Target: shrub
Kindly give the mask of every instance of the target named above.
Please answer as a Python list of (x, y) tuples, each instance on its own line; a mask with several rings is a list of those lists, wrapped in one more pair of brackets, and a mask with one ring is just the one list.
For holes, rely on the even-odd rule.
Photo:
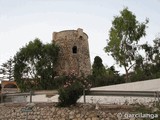
[(83, 91), (83, 87), (81, 83), (77, 81), (73, 83), (69, 83), (68, 85), (64, 85), (64, 87), (60, 88), (59, 91), (59, 96), (60, 94), (59, 98), (60, 104), (58, 105), (63, 106), (69, 106), (73, 104), (76, 104), (77, 99), (81, 96), (79, 95), (82, 95)]
[(83, 77), (76, 77), (76, 75), (72, 74), (70, 75), (65, 77), (62, 79), (64, 82), (64, 78), (65, 78), (65, 82), (66, 80), (65, 84), (64, 84), (60, 87), (58, 91), (59, 93), (59, 106), (64, 107), (76, 104), (77, 101), (83, 93), (84, 88), (85, 89), (89, 89), (91, 87), (91, 83), (90, 85), (89, 82)]

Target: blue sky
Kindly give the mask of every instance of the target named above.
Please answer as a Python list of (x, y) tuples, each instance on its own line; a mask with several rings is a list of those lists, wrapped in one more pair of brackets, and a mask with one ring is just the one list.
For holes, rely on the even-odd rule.
[[(114, 16), (119, 15), (119, 11), (121, 11), (124, 7), (128, 7), (130, 11), (132, 11), (137, 17), (137, 21), (143, 22), (147, 18), (149, 18), (149, 22), (148, 27), (146, 31), (147, 35), (146, 37), (141, 39), (143, 43), (147, 41), (152, 44), (152, 40), (159, 35), (160, 31), (160, 0), (0, 0), (0, 65), (6, 61), (11, 57), (9, 56), (14, 56), (19, 49), (20, 48), (30, 41), (35, 39), (37, 36), (43, 43), (50, 43), (52, 38), (52, 33), (57, 32), (62, 30), (82, 28), (84, 32), (88, 34), (89, 38), (89, 44), (91, 61), (93, 64), (94, 57), (98, 55), (103, 59), (104, 65), (110, 66), (116, 63), (109, 55), (108, 57), (106, 53), (105, 54), (103, 49), (106, 45), (106, 39), (108, 39), (108, 35), (112, 20)], [(117, 69), (122, 71), (124, 71), (117, 66)]]

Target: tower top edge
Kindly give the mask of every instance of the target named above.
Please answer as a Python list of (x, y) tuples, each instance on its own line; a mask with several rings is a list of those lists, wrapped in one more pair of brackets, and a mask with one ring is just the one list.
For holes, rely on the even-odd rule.
[(64, 30), (57, 32), (53, 32), (53, 34), (59, 34), (68, 33), (81, 32), (88, 38), (88, 36), (84, 31), (83, 33), (83, 29), (79, 28), (76, 30), (72, 29), (74, 30)]

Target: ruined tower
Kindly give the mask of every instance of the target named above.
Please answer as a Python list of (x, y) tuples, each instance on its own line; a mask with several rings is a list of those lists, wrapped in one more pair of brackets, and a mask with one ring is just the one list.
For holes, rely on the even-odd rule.
[(58, 75), (67, 75), (74, 71), (77, 75), (78, 76), (84, 75), (86, 76), (90, 74), (91, 74), (91, 66), (90, 59), (88, 42), (88, 38), (87, 34), (82, 31), (84, 30), (79, 28), (76, 30), (67, 30), (58, 32), (54, 32), (53, 35), (53, 39), (52, 37), (53, 42), (57, 44), (58, 45), (60, 49), (58, 58), (58, 62), (56, 70)]

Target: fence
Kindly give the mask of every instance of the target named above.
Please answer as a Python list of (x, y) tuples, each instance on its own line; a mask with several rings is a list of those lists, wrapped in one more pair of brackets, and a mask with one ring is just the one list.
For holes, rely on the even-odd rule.
[[(150, 97), (158, 99), (159, 102), (160, 100), (160, 91), (112, 91), (106, 90), (108, 91), (102, 90), (92, 90), (88, 91), (84, 90), (83, 93), (83, 102), (86, 103), (86, 96), (120, 96), (124, 97), (122, 96), (129, 97)], [(30, 100), (28, 101), (32, 102), (32, 96), (35, 95), (44, 95), (42, 94), (50, 95), (54, 95), (58, 94), (58, 91), (54, 90), (50, 90), (52, 91), (32, 91), (24, 93), (1, 93), (1, 103), (5, 102), (5, 98), (4, 100), (5, 97), (20, 96), (30, 96)]]
[[(1, 93), (1, 103), (5, 102), (6, 97), (12, 97), (16, 96), (14, 97), (20, 96), (25, 97), (26, 96), (30, 96), (30, 102), (32, 102), (32, 96), (35, 95), (43, 95), (44, 94), (49, 95), (53, 95), (58, 94), (58, 91), (54, 90), (50, 90), (52, 91), (33, 91), (22, 93), (18, 92), (20, 93)], [(14, 102), (12, 100), (9, 102)]]

